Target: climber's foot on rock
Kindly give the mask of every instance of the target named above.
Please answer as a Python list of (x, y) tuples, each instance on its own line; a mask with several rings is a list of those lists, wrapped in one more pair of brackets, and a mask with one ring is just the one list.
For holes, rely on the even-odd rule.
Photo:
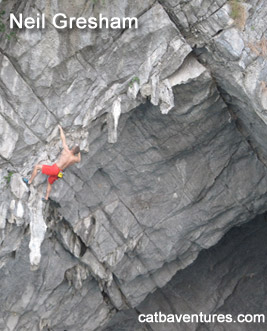
[(42, 198), (41, 200), (46, 203), (49, 201), (49, 198), (47, 199), (43, 197)]
[(30, 186), (29, 180), (26, 178), (22, 178), (23, 182), (28, 186)]

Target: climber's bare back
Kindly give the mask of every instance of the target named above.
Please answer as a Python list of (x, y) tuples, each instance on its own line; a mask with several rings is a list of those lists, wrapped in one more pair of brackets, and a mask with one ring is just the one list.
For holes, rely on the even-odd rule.
[(63, 150), (57, 162), (51, 166), (48, 165), (36, 164), (33, 171), (30, 179), (24, 178), (23, 177), (23, 181), (28, 185), (30, 185), (40, 170), (48, 176), (48, 182), (47, 186), (46, 195), (42, 200), (44, 201), (48, 201), (50, 193), (52, 189), (52, 184), (57, 180), (62, 177), (62, 173), (59, 177), (60, 170), (64, 171), (63, 170), (72, 165), (81, 161), (81, 156), (80, 149), (78, 145), (76, 145), (70, 150), (66, 143), (66, 138), (62, 126), (58, 125), (61, 141), (62, 139)]
[(56, 163), (59, 169), (63, 170), (72, 165), (79, 162), (80, 161), (79, 157), (75, 156), (69, 149), (65, 148), (64, 148), (60, 156), (58, 161)]

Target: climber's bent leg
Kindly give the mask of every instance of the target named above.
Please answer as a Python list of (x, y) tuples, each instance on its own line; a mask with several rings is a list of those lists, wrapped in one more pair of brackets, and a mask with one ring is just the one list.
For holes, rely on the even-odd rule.
[[(48, 200), (50, 193), (52, 189), (52, 185), (57, 179), (58, 181), (58, 176), (56, 175), (50, 175), (48, 178), (47, 189), (46, 193), (45, 200)], [(43, 173), (44, 168), (42, 171)]]
[(50, 193), (52, 189), (52, 183), (51, 185), (48, 181), (47, 186), (46, 194), (45, 199), (46, 200), (48, 200)]
[(35, 166), (30, 179), (28, 182), (28, 184), (31, 184), (32, 182), (36, 176), (39, 170), (42, 170), (42, 165), (38, 164)]

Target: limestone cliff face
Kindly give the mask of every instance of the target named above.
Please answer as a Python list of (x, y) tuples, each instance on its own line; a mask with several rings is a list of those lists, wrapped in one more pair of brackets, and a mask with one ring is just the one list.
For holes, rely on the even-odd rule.
[[(255, 330), (266, 331), (266, 323), (217, 323), (219, 322), (209, 323), (212, 314), (223, 314), (237, 320), (238, 314), (266, 314), (266, 243), (267, 228), (266, 215), (261, 215), (251, 222), (230, 230), (220, 242), (213, 247), (200, 253), (196, 261), (186, 269), (178, 272), (168, 284), (148, 296), (137, 308), (118, 312), (102, 330), (108, 331), (119, 330), (145, 331), (150, 330), (160, 331), (164, 330), (173, 331), (195, 330), (200, 331), (214, 330), (239, 331), (247, 330), (251, 331)], [(206, 314), (206, 323), (194, 320), (194, 323), (138, 323), (138, 314), (155, 314), (155, 312), (167, 315), (172, 314), (200, 314)]]
[[(177, 271), (185, 268), (195, 260), (201, 250), (214, 246), (230, 228), (248, 221), (266, 210), (266, 70), (265, 18), (267, 7), (263, 0), (241, 4), (245, 21), (238, 27), (232, 18), (230, 5), (226, 0), (208, 1), (128, 1), (116, 0), (109, 2), (77, 0), (69, 2), (36, 0), (1, 2), (6, 12), (1, 19), (5, 22), (10, 11), (35, 16), (37, 12), (45, 12), (48, 22), (46, 30), (18, 31), (15, 37), (9, 38), (3, 33), (0, 45), (0, 101), (0, 160), (1, 166), (0, 221), (1, 311), (0, 328), (4, 330), (95, 330), (104, 325), (119, 310), (136, 307), (153, 291), (167, 284)], [(44, 205), (41, 201), (47, 178), (40, 174), (29, 190), (20, 178), (29, 175), (35, 163), (54, 163), (61, 147), (57, 126), (60, 122), (70, 144), (79, 143), (82, 151), (82, 162), (66, 171), (64, 179), (54, 183), (50, 204)], [(75, 30), (57, 31), (48, 21), (59, 11), (71, 16), (97, 16), (100, 12), (109, 17), (138, 16), (139, 29), (111, 30)]]

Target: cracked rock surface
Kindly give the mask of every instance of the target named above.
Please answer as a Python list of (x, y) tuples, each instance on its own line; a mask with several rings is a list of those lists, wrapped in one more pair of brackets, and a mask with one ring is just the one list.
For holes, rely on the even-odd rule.
[(178, 272), (168, 284), (147, 297), (136, 309), (118, 312), (103, 330), (107, 331), (114, 330), (122, 331), (127, 330), (153, 330), (158, 331), (166, 330), (170, 331), (179, 330), (197, 331), (214, 330), (240, 331), (245, 330), (266, 330), (266, 323), (167, 323), (138, 323), (138, 313), (147, 314), (153, 314), (160, 311), (164, 314), (210, 314), (231, 314), (234, 320), (238, 314), (265, 314), (267, 305), (265, 293), (266, 285), (266, 242), (267, 229), (266, 214), (258, 217), (249, 223), (233, 229), (215, 246), (207, 250), (201, 252), (195, 263), (184, 270)]
[[(2, 3), (7, 15), (10, 11), (34, 16), (38, 12), (45, 12), (48, 20), (46, 30), (18, 31), (15, 38), (1, 38), (0, 47), (0, 241), (1, 307), (0, 330), (96, 330), (104, 326), (118, 311), (135, 308), (143, 302), (148, 294), (166, 285), (177, 272), (193, 263), (201, 251), (215, 245), (232, 227), (249, 221), (266, 211), (267, 188), (266, 175), (266, 56), (264, 49), (266, 4), (256, 0), (253, 6), (243, 4), (247, 17), (244, 27), (238, 28), (231, 17), (231, 9), (227, 1), (127, 1), (115, 0), (110, 4), (80, 0), (67, 3), (36, 0)], [(30, 188), (22, 182), (22, 176), (29, 176), (35, 163), (54, 163), (61, 149), (57, 126), (59, 122), (65, 130), (68, 145), (79, 143), (82, 153), (82, 162), (68, 169), (63, 178), (54, 184), (50, 203), (45, 205), (41, 200), (46, 186), (46, 176), (39, 174)], [(108, 17), (138, 16), (139, 29), (112, 30), (58, 31), (48, 22), (60, 10), (71, 16), (96, 16), (101, 12)]]

